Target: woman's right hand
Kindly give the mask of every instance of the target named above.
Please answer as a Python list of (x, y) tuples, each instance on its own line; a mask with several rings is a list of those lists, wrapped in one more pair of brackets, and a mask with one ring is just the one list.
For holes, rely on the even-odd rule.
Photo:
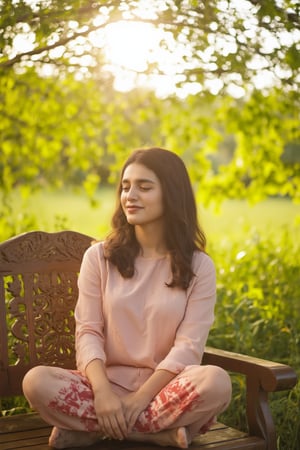
[(120, 398), (116, 394), (109, 389), (101, 390), (101, 392), (95, 393), (94, 400), (94, 404), (95, 410), (99, 425), (100, 431), (104, 436), (120, 440), (125, 439), (128, 433), (125, 418), (123, 411), (123, 407)]
[(125, 418), (121, 401), (119, 397), (112, 391), (111, 386), (107, 378), (105, 367), (103, 361), (99, 359), (94, 359), (86, 366), (86, 374), (92, 386), (94, 397), (94, 406), (99, 425), (99, 430), (104, 436), (120, 440), (126, 438), (128, 433), (128, 429)]

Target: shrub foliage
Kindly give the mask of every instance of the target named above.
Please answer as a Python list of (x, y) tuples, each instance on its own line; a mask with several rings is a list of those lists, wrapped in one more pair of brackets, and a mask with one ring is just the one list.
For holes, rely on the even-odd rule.
[[(300, 374), (300, 282), (300, 261), (299, 242), (294, 242), (292, 234), (285, 230), (275, 237), (252, 234), (243, 242), (232, 242), (213, 248), (212, 253), (218, 267), (218, 300), (216, 308), (216, 319), (208, 341), (209, 345), (290, 365)], [(300, 382), (288, 395), (285, 391), (271, 395), (270, 402), (278, 436), (278, 448), (286, 450), (296, 449), (300, 439)], [(246, 430), (244, 393), (245, 385), (243, 376), (233, 376), (233, 402), (221, 419), (231, 425), (241, 426)]]

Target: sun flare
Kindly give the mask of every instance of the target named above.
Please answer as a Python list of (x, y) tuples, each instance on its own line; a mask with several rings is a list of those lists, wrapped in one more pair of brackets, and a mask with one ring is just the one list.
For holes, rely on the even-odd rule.
[[(138, 86), (149, 87), (155, 90), (158, 95), (174, 92), (177, 79), (177, 74), (180, 70), (180, 65), (181, 57), (183, 52), (179, 45), (175, 44), (174, 38), (162, 29), (150, 23), (123, 20), (113, 23), (106, 26), (103, 41), (103, 51), (110, 70), (114, 75), (115, 79), (115, 89), (123, 91), (128, 91)], [(163, 40), (165, 45), (161, 46)], [(156, 69), (152, 68), (156, 65)]]
[(104, 49), (107, 60), (112, 64), (127, 69), (142, 72), (146, 70), (149, 62), (157, 61), (160, 57), (160, 50), (159, 45), (160, 35), (159, 31), (150, 24), (138, 22), (131, 22), (121, 21), (107, 26), (105, 32), (105, 44)]

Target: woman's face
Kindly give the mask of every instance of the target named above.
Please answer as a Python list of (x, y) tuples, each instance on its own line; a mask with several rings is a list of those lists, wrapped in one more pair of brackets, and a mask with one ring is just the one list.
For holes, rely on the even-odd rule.
[(152, 223), (157, 223), (162, 222), (163, 212), (164, 214), (163, 199), (161, 184), (155, 173), (142, 164), (132, 163), (125, 169), (122, 180), (122, 187), (120, 199), (123, 210), (128, 222), (133, 225), (146, 225)]

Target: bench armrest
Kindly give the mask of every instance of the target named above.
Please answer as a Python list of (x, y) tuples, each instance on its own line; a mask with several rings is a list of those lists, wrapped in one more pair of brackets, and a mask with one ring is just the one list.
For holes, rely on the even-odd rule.
[(274, 424), (270, 410), (268, 400), (268, 393), (277, 391), (286, 390), (293, 388), (297, 381), (297, 376), (294, 370), (290, 366), (241, 354), (222, 350), (206, 346), (202, 364), (207, 364), (220, 366), (226, 371), (243, 374), (246, 378), (246, 409), (249, 434), (263, 437), (266, 441), (268, 450), (272, 450), (277, 448), (276, 441), (276, 434)]
[(267, 392), (271, 392), (285, 390), (293, 388), (297, 381), (297, 376), (294, 370), (289, 366), (279, 363), (245, 355), (237, 353), (222, 350), (206, 346), (203, 358), (203, 363), (221, 366), (225, 370), (237, 373), (241, 373), (247, 377), (253, 377), (259, 380), (260, 385), (263, 390)]

